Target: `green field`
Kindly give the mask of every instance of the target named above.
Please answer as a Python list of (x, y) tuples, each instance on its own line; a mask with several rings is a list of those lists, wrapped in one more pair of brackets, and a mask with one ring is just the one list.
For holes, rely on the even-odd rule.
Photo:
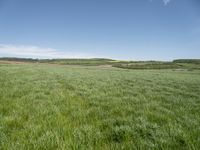
[(60, 149), (89, 150), (98, 149), (102, 150), (111, 149), (178, 149), (200, 149), (200, 70), (158, 69), (139, 70), (115, 68), (110, 66), (76, 66), (52, 65), (36, 63), (24, 64), (2, 64), (0, 66), (0, 149), (18, 149), (22, 150), (33, 149)]

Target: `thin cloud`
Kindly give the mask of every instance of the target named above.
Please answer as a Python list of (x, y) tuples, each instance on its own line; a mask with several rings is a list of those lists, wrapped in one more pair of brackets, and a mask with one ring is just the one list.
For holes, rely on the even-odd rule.
[(170, 0), (163, 0), (164, 5), (166, 5), (172, 1)]
[(66, 52), (51, 48), (43, 48), (35, 46), (26, 46), (22, 45), (18, 46), (14, 45), (10, 45), (0, 44), (0, 56), (9, 57), (21, 57), (38, 58), (91, 58), (92, 56), (93, 55), (79, 53), (73, 52)]
[[(169, 3), (173, 0), (162, 0), (164, 4), (164, 5), (168, 5), (168, 3)], [(149, 2), (153, 2), (153, 0), (149, 0)]]

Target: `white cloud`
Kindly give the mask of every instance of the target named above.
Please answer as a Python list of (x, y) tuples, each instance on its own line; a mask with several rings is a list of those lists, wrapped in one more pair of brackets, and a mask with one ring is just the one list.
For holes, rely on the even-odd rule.
[(165, 5), (166, 5), (172, 1), (170, 0), (163, 0), (164, 4)]
[(87, 54), (80, 53), (74, 52), (66, 52), (51, 48), (43, 48), (35, 46), (31, 46), (17, 45), (10, 45), (0, 44), (0, 56), (7, 57), (17, 57), (40, 58), (89, 58), (94, 57), (94, 56)]
[[(162, 0), (164, 4), (165, 5), (166, 5), (172, 1), (173, 0)], [(155, 0), (149, 0), (149, 2), (153, 2)]]

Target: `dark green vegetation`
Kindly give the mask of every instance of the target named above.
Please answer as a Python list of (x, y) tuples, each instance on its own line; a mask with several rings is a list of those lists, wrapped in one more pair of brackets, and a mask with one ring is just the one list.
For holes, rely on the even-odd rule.
[(181, 69), (196, 70), (196, 69), (200, 70), (200, 64), (192, 63), (182, 63), (166, 62), (131, 62), (127, 63), (118, 63), (111, 65), (114, 67), (116, 67), (126, 69)]
[(137, 61), (121, 62), (113, 63), (112, 66), (115, 67), (127, 69), (187, 69), (191, 70), (200, 69), (200, 59), (182, 59), (178, 60), (175, 60), (171, 62), (153, 61)]
[(127, 69), (179, 69), (185, 67), (181, 64), (179, 64), (168, 62), (133, 62), (131, 63), (122, 63), (114, 64), (113, 66), (115, 67)]
[(200, 59), (178, 59), (180, 60), (175, 60), (172, 62), (177, 63), (189, 63), (196, 64), (200, 64)]
[(108, 68), (81, 66), (73, 67), (62, 65), (57, 65), (37, 64), (34, 63), (30, 64), (0, 64), (0, 149), (78, 149), (177, 149), (200, 149), (200, 70), (175, 70), (171, 69), (159, 70), (132, 70), (108, 67)]

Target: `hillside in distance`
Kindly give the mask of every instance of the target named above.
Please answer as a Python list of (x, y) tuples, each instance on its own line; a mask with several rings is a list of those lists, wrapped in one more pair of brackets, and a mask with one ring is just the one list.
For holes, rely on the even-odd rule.
[(121, 68), (126, 69), (200, 69), (200, 59), (179, 59), (171, 61), (128, 61), (116, 60), (104, 58), (100, 58), (82, 59), (84, 58), (78, 59), (79, 58), (73, 59), (40, 59), (24, 58), (6, 57), (2, 57), (4, 58), (0, 58), (0, 62), (1, 61), (5, 63), (14, 62), (33, 63), (44, 63), (49, 64), (68, 65), (73, 65), (92, 66), (96, 66), (107, 65), (113, 67)]

